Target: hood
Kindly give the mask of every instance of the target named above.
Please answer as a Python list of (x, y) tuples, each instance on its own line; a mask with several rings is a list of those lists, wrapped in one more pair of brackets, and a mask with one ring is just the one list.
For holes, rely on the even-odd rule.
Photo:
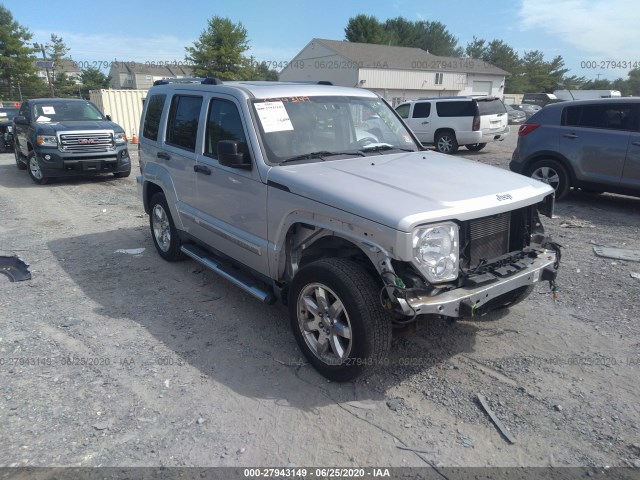
[(401, 231), (410, 232), (417, 225), (439, 221), (455, 219), (462, 221), (512, 210), (539, 202), (553, 191), (551, 187), (543, 183), (521, 175), (473, 161), (433, 152), (414, 152), (398, 154), (362, 157), (294, 165), (275, 166), (269, 170), (268, 180), (285, 186), (293, 193), (354, 214)]
[(124, 132), (121, 126), (113, 122), (104, 120), (102, 121), (78, 121), (46, 122), (37, 123), (37, 129), (39, 133), (47, 134), (53, 134), (59, 132), (77, 131), (80, 130), (112, 130), (115, 132)]

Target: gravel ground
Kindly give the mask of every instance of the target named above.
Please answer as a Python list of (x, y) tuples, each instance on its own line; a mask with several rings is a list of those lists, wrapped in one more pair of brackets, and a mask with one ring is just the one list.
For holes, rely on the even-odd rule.
[[(575, 192), (557, 206), (557, 218), (545, 221), (546, 228), (564, 248), (557, 301), (551, 298), (548, 285), (539, 285), (533, 295), (507, 312), (489, 315), (478, 321), (427, 321), (394, 338), (389, 364), (350, 384), (329, 383), (303, 362), (290, 331), (284, 307), (263, 305), (194, 262), (166, 263), (156, 254), (133, 179), (75, 179), (40, 187), (33, 184), (24, 171), (18, 171), (10, 154), (0, 155), (0, 250), (18, 254), (31, 264), (32, 280), (13, 284), (0, 277), (0, 466), (640, 466), (639, 364), (640, 360), (640, 281), (630, 275), (640, 271), (640, 263), (596, 257), (592, 248), (597, 245), (639, 249), (640, 199)], [(461, 150), (457, 155), (506, 169), (517, 135), (477, 153)], [(476, 399), (481, 394), (516, 441), (510, 445), (498, 431)], [(120, 249), (146, 249), (138, 254), (116, 253)]]

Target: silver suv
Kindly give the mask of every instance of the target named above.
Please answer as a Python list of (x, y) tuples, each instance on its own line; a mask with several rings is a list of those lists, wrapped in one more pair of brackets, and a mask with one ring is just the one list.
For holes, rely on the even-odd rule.
[(572, 186), (595, 193), (608, 192), (640, 196), (640, 98), (613, 98), (564, 102), (547, 105), (519, 128), (517, 146), (513, 153), (510, 167), (512, 171), (526, 175), (549, 184), (554, 188), (558, 199), (564, 197)]
[(308, 84), (257, 82), (221, 82), (216, 79), (184, 79), (179, 83), (157, 82), (148, 92), (141, 122), (139, 190), (149, 217), (153, 241), (160, 256), (170, 262), (189, 256), (267, 304), (279, 300), (288, 305), (291, 326), (298, 345), (311, 364), (326, 377), (341, 382), (355, 377), (365, 368), (386, 362), (393, 329), (402, 328), (427, 316), (469, 317), (514, 304), (527, 296), (536, 282), (555, 279), (559, 258), (557, 246), (543, 235), (537, 209), (551, 214), (554, 193), (548, 185), (485, 165), (424, 150), (391, 108), (375, 94), (364, 89)]
[(423, 145), (435, 145), (436, 150), (441, 153), (451, 154), (457, 152), (460, 145), (465, 145), (468, 150), (478, 151), (484, 148), (489, 141), (502, 141), (509, 133), (507, 109), (499, 98), (487, 96), (469, 97), (461, 96), (428, 98), (409, 101), (396, 106), (396, 111), (404, 120)]

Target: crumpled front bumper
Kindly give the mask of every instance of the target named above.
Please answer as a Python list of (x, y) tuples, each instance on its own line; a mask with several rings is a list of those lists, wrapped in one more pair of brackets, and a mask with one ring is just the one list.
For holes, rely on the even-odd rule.
[(407, 305), (403, 305), (405, 312), (413, 315), (432, 314), (441, 315), (456, 318), (472, 316), (486, 307), (517, 289), (531, 285), (541, 281), (553, 281), (557, 275), (558, 259), (556, 251), (548, 249), (540, 249), (536, 257), (529, 259), (529, 263), (526, 267), (502, 277), (488, 273), (483, 275), (486, 281), (475, 287), (461, 287), (432, 296), (422, 295), (412, 296), (406, 298)]

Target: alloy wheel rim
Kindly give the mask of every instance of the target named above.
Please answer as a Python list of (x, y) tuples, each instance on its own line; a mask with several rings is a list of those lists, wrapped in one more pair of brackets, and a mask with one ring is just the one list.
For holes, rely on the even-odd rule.
[(169, 219), (164, 209), (161, 205), (155, 205), (152, 213), (153, 231), (154, 237), (158, 245), (163, 252), (167, 252), (169, 250), (171, 242), (171, 236)]
[(38, 180), (41, 180), (43, 177), (42, 171), (39, 165), (35, 156), (32, 156), (29, 162), (29, 165), (32, 176)]
[(297, 306), (299, 328), (307, 345), (316, 358), (329, 365), (339, 365), (349, 358), (352, 348), (352, 330), (350, 320), (342, 301), (330, 288), (320, 283), (312, 283), (304, 287), (298, 297)]
[(538, 180), (551, 186), (555, 189), (556, 191), (560, 183), (560, 177), (557, 171), (550, 167), (539, 167), (532, 173), (531, 178)]

